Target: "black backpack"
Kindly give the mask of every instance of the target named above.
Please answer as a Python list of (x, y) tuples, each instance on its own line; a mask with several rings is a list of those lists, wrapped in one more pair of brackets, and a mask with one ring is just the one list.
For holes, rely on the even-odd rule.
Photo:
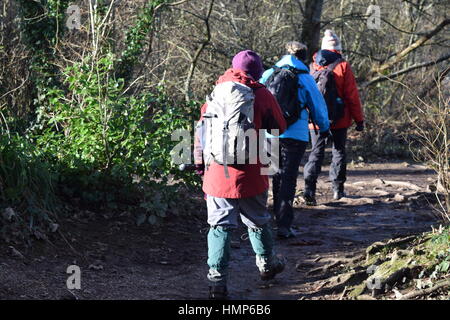
[(341, 62), (344, 61), (341, 57), (334, 62), (322, 70), (318, 70), (312, 71), (312, 75), (317, 85), (319, 90), (322, 94), (327, 105), (329, 119), (332, 124), (343, 117), (344, 113), (344, 105), (338, 94), (333, 72), (334, 68)]
[(298, 97), (298, 89), (302, 87), (298, 81), (298, 75), (303, 73), (308, 75), (308, 71), (295, 68), (289, 65), (285, 65), (281, 67), (273, 66), (274, 71), (265, 82), (265, 85), (269, 91), (273, 94), (281, 108), (284, 117), (288, 126), (294, 123), (298, 120), (302, 109), (299, 105), (300, 103)]

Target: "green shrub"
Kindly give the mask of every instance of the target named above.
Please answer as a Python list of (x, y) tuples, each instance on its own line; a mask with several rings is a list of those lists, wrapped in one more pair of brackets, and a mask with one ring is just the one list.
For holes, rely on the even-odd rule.
[(29, 224), (30, 229), (41, 222), (48, 222), (55, 218), (58, 207), (58, 203), (54, 192), (57, 179), (57, 174), (51, 171), (49, 165), (43, 160), (40, 152), (24, 138), (17, 135), (0, 137), (0, 200), (2, 207), (7, 206), (13, 206), (17, 208), (22, 212), (27, 212), (29, 216), (23, 216), (21, 219)]
[[(131, 90), (127, 86), (144, 46), (145, 39), (152, 28), (155, 9), (166, 0), (150, 0), (135, 24), (128, 32), (123, 53), (117, 56), (111, 53), (110, 42), (102, 39), (97, 50), (87, 51), (82, 61), (73, 62), (70, 66), (64, 69), (57, 63), (55, 47), (63, 33), (64, 14), (69, 2), (65, 0), (48, 0), (41, 2), (21, 1), (19, 5), (21, 16), (22, 39), (30, 51), (31, 80), (35, 89), (29, 102), (36, 112), (29, 115), (24, 121), (25, 134), (2, 139), (0, 143), (1, 153), (0, 173), (1, 201), (4, 206), (14, 205), (21, 212), (29, 212), (32, 226), (36, 218), (50, 220), (50, 214), (56, 211), (57, 199), (65, 201), (82, 200), (81, 205), (105, 205), (111, 209), (122, 208), (135, 210), (137, 215), (151, 223), (157, 222), (176, 206), (175, 202), (179, 194), (176, 182), (197, 185), (200, 179), (191, 173), (180, 172), (172, 165), (170, 152), (177, 142), (170, 141), (172, 132), (177, 129), (192, 129), (193, 114), (198, 108), (196, 103), (176, 103), (165, 94), (161, 87), (153, 91)], [(106, 18), (105, 3), (100, 1), (97, 11), (100, 17)], [(10, 124), (18, 119), (1, 118)]]
[(197, 104), (180, 105), (170, 101), (161, 88), (154, 92), (139, 93), (132, 96), (124, 94), (124, 80), (114, 78), (114, 54), (105, 54), (101, 59), (87, 59), (68, 68), (64, 72), (65, 89), (53, 89), (48, 91), (46, 97), (41, 100), (48, 102), (38, 110), (38, 120), (33, 132), (37, 146), (51, 159), (56, 171), (61, 172), (61, 183), (66, 194), (82, 198), (89, 202), (106, 202), (111, 204), (127, 197), (126, 192), (132, 192), (133, 180), (148, 182), (157, 179), (160, 185), (159, 189), (164, 188), (171, 178), (182, 179), (189, 184), (196, 184), (199, 180), (190, 173), (181, 173), (172, 165), (170, 152), (177, 142), (170, 141), (172, 132), (177, 129), (191, 129)]

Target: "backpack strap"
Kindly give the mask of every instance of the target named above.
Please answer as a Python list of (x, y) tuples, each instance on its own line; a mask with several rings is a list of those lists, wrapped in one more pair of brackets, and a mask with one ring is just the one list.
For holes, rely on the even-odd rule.
[(228, 147), (227, 149), (228, 137), (228, 133), (229, 131), (228, 126), (228, 122), (224, 122), (223, 131), (223, 151), (222, 151), (224, 155), (224, 164), (223, 162), (225, 176), (228, 180), (230, 178), (229, 173), (227, 159)]

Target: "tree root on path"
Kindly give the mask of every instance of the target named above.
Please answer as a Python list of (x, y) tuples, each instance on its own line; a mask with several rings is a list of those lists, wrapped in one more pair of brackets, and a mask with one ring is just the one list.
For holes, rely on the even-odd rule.
[(315, 293), (319, 292), (324, 293), (335, 293), (339, 292), (345, 288), (345, 287), (349, 288), (361, 282), (366, 280), (368, 276), (369, 276), (365, 270), (358, 271), (354, 270), (353, 271), (343, 274), (331, 277), (324, 281), (315, 289)]
[[(350, 265), (345, 263), (345, 259), (332, 261), (333, 263), (311, 270), (309, 274), (321, 271), (327, 271), (339, 264), (338, 274), (332, 271), (336, 275), (315, 283), (320, 285), (314, 289), (314, 293), (322, 295), (330, 292), (338, 299), (376, 299), (382, 298), (404, 300), (416, 299), (422, 296), (427, 299), (438, 296), (443, 299), (447, 299), (450, 291), (450, 271), (445, 263), (450, 256), (448, 250), (450, 246), (450, 231), (448, 227), (419, 234), (404, 236), (381, 242), (375, 242), (367, 248), (365, 253), (366, 257), (365, 261)], [(419, 279), (431, 281), (434, 275), (439, 275), (440, 279), (434, 279), (435, 284), (430, 284), (431, 288), (421, 289), (415, 288), (414, 281)], [(340, 268), (342, 263), (345, 268)], [(395, 296), (390, 295), (395, 292)]]
[(390, 249), (392, 248), (401, 246), (410, 242), (416, 238), (417, 238), (416, 234), (411, 236), (403, 237), (404, 238), (390, 240), (387, 242), (376, 242), (369, 246), (366, 250), (367, 255), (370, 255), (379, 252), (385, 248), (389, 248)]
[(438, 282), (432, 287), (426, 289), (413, 291), (399, 297), (398, 300), (408, 300), (431, 294), (439, 290), (443, 289), (450, 288), (450, 279), (446, 279)]
[(327, 265), (310, 270), (307, 274), (308, 275), (312, 275), (323, 272), (323, 273), (327, 272), (331, 269), (347, 262), (343, 261), (344, 260), (337, 260)]
[[(365, 259), (364, 255), (358, 255), (356, 256), (351, 258), (343, 259), (336, 259), (334, 260), (330, 263), (326, 265), (316, 268), (313, 269), (308, 272), (307, 275), (313, 275), (319, 273), (324, 273), (328, 272), (332, 269), (337, 267), (341, 265), (349, 265), (351, 266), (356, 264), (361, 261)], [(318, 262), (323, 257), (317, 257), (314, 262)]]
[(412, 183), (401, 181), (394, 181), (378, 179), (376, 179), (372, 181), (362, 181), (354, 182), (353, 185), (355, 186), (376, 185), (374, 186), (387, 187), (392, 186), (399, 187), (403, 187), (412, 190), (418, 191), (422, 190), (422, 188)]

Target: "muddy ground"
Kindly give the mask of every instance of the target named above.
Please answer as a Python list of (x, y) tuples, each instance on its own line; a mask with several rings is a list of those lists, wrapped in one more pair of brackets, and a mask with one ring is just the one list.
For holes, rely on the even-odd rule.
[[(50, 242), (36, 241), (31, 248), (15, 247), (23, 256), (14, 254), (8, 245), (0, 245), (0, 299), (203, 299), (207, 298), (206, 232), (206, 209), (200, 201), (199, 211), (189, 216), (170, 217), (167, 224), (158, 228), (147, 225), (138, 228), (128, 214), (110, 216), (86, 212), (79, 218), (65, 221), (61, 228), (66, 241), (56, 237)], [(229, 289), (232, 299), (338, 299), (341, 292), (321, 292), (320, 282), (327, 274), (310, 272), (337, 259), (354, 257), (364, 251), (367, 246), (376, 241), (430, 230), (430, 225), (437, 222), (432, 210), (421, 202), (413, 200), (418, 192), (422, 192), (433, 179), (433, 173), (421, 165), (402, 163), (350, 164), (346, 189), (348, 197), (339, 201), (332, 201), (326, 166), (318, 187), (318, 207), (305, 207), (300, 198), (296, 198), (295, 226), (300, 235), (296, 238), (276, 242), (276, 251), (288, 258), (287, 269), (269, 284), (260, 282), (249, 241), (245, 239), (245, 229), (241, 228), (234, 233)], [(67, 290), (67, 267), (74, 264), (81, 267), (81, 290)], [(402, 185), (383, 183), (376, 179), (411, 183), (414, 185)], [(302, 190), (303, 182), (299, 178), (298, 190)]]

